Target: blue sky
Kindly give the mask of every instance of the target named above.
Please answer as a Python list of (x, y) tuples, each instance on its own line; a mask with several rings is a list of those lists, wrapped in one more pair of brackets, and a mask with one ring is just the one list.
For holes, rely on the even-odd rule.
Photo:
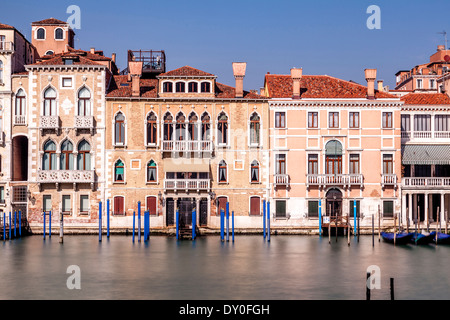
[[(347, 0), (342, 1), (332, 0), (279, 0), (275, 1), (231, 0), (226, 1), (206, 0), (186, 0), (156, 1), (151, 0), (103, 1), (98, 0), (82, 1), (48, 1), (20, 0), (1, 3), (0, 22), (15, 26), (30, 40), (31, 22), (53, 17), (66, 21), (71, 14), (66, 13), (68, 5), (78, 5), (81, 10), (81, 29), (76, 31), (75, 47), (87, 50), (91, 47), (102, 50), (109, 56), (116, 51), (119, 68), (126, 67), (126, 50), (166, 50), (168, 70), (188, 65), (217, 75), (219, 82), (235, 86), (232, 71), (232, 61), (247, 61), (247, 72), (244, 81), (244, 89), (258, 89), (263, 85), (265, 73), (288, 74), (291, 67), (302, 67), (304, 74), (325, 74), (365, 84), (364, 68), (378, 68), (378, 79), (382, 79), (393, 89), (396, 72), (429, 61), (429, 56), (436, 51), (437, 45), (444, 44), (444, 37), (439, 32), (446, 30), (450, 34), (450, 0), (393, 0), (389, 1)], [(365, 12), (370, 5), (378, 5), (381, 10), (381, 30), (369, 30), (365, 23), (370, 16)]]

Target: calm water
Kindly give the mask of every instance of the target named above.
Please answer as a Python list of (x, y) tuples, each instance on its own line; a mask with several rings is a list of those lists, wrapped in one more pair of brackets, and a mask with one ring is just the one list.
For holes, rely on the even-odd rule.
[[(246, 300), (265, 299), (269, 300), (312, 299), (365, 299), (365, 281), (367, 266), (376, 265), (381, 268), (381, 289), (372, 292), (372, 299), (389, 299), (389, 277), (395, 277), (396, 299), (448, 299), (450, 295), (450, 246), (395, 246), (376, 240), (373, 248), (371, 236), (361, 236), (359, 243), (354, 237), (349, 248), (346, 238), (340, 238), (337, 244), (333, 238), (330, 246), (327, 238), (321, 239), (316, 236), (271, 236), (271, 242), (264, 241), (262, 236), (237, 236), (234, 243), (221, 243), (218, 236), (198, 238), (195, 242), (185, 240), (178, 242), (172, 237), (152, 236), (149, 243), (132, 243), (131, 237), (113, 235), (108, 241), (105, 236), (100, 244), (97, 236), (65, 236), (63, 245), (59, 244), (57, 236), (44, 240), (39, 235), (0, 243), (0, 299), (177, 299), (227, 299)], [(66, 268), (71, 265), (79, 265), (81, 272), (81, 290), (69, 290), (65, 284), (69, 276)]]

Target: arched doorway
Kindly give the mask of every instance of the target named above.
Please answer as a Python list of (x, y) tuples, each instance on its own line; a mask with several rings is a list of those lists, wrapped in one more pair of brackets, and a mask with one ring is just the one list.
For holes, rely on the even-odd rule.
[(25, 136), (15, 136), (12, 141), (12, 181), (28, 181), (28, 138)]
[(342, 216), (342, 193), (339, 189), (333, 188), (328, 191), (326, 195), (326, 205), (327, 215), (331, 217), (332, 218), (338, 218)]

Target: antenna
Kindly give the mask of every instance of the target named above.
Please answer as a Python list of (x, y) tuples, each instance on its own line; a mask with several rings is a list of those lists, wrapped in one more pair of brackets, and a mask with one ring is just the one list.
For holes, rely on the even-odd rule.
[(445, 30), (441, 32), (438, 32), (438, 34), (442, 34), (444, 36), (445, 46), (445, 50), (448, 50), (447, 43), (447, 34)]

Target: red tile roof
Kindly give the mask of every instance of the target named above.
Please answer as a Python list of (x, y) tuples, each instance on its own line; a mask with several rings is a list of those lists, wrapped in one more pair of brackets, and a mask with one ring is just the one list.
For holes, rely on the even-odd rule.
[(32, 22), (32, 25), (63, 25), (61, 24), (67, 25), (68, 23), (64, 21), (59, 20), (54, 18), (48, 18), (50, 19), (45, 19), (40, 21)]
[(201, 76), (214, 77), (215, 75), (193, 68), (189, 66), (183, 66), (183, 67), (164, 73), (163, 73), (159, 76), (193, 76), (193, 77), (197, 76)]
[(49, 59), (45, 59), (36, 63), (31, 65), (37, 66), (46, 65), (50, 66), (65, 65), (63, 57), (64, 58), (68, 58), (66, 59), (74, 58), (73, 65), (102, 65), (102, 64), (78, 55), (66, 52), (66, 53), (49, 56), (48, 55)]
[(406, 105), (450, 105), (450, 98), (447, 94), (443, 93), (410, 93), (400, 98), (404, 103)]
[(0, 29), (15, 29), (14, 27), (9, 25), (0, 23)]
[[(353, 82), (343, 80), (325, 75), (303, 75), (301, 82), (301, 98), (367, 98), (367, 87)], [(265, 82), (267, 86), (268, 92), (270, 98), (291, 98), (293, 94), (293, 82), (290, 75), (278, 75), (266, 74), (265, 78)], [(393, 95), (375, 90), (375, 98), (397, 98)]]

